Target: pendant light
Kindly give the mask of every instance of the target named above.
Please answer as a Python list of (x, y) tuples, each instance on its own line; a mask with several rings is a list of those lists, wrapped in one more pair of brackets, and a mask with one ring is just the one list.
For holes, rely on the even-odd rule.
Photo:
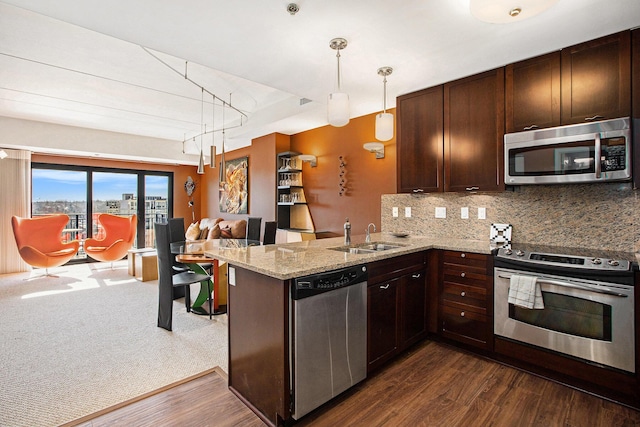
[(206, 125), (204, 125), (204, 132), (203, 130), (204, 114), (203, 116), (204, 102), (204, 88), (201, 88), (201, 123), (200, 146), (200, 156), (197, 171), (198, 174), (205, 174), (204, 167), (203, 142), (203, 134), (206, 130)]
[(340, 50), (346, 48), (347, 44), (347, 40), (343, 38), (335, 38), (330, 41), (330, 47), (337, 51), (337, 92), (330, 93), (328, 97), (328, 120), (329, 124), (335, 127), (342, 127), (349, 123), (350, 118), (349, 105), (349, 99), (348, 94), (341, 91), (340, 54)]
[(212, 100), (212, 144), (210, 148), (210, 168), (216, 168), (216, 158), (215, 135), (215, 95), (212, 94), (213, 99)]
[(226, 182), (226, 174), (225, 151), (225, 112), (226, 104), (223, 100), (222, 123), (222, 141), (220, 174), (219, 183), (224, 185)]
[(387, 90), (386, 92), (387, 76), (391, 74), (393, 70), (391, 67), (382, 67), (377, 70), (378, 75), (383, 76), (383, 84), (384, 88), (383, 101), (383, 112), (376, 114), (375, 135), (376, 139), (383, 141), (388, 141), (393, 137), (394, 131), (394, 116), (390, 113), (386, 113), (386, 98)]

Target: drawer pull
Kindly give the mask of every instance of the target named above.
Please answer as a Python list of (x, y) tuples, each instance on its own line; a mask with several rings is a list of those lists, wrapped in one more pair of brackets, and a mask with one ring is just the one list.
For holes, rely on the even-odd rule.
[(595, 115), (595, 116), (585, 118), (585, 121), (593, 121), (597, 120), (605, 118), (604, 117), (599, 115)]
[(464, 272), (462, 272), (460, 276), (463, 278), (466, 277), (466, 273)]
[(461, 253), (460, 257), (461, 255), (461, 258), (465, 258), (466, 256), (466, 254), (465, 253)]
[(414, 189), (412, 190), (414, 194), (415, 193), (420, 193), (424, 192), (424, 190), (419, 188), (420, 189)]
[(460, 293), (461, 297), (465, 297), (466, 296), (466, 292), (463, 291)]
[(479, 187), (477, 186), (472, 186), (470, 187), (465, 187), (466, 191), (475, 191), (479, 190)]
[(461, 317), (464, 317), (465, 316), (465, 312), (463, 310), (460, 314)]
[(421, 276), (421, 274), (419, 273), (415, 274), (413, 274), (412, 277), (414, 279), (419, 279)]
[(532, 124), (532, 125), (524, 127), (523, 130), (525, 130), (525, 131), (539, 128), (539, 126), (534, 124)]
[(380, 289), (381, 289), (385, 290), (389, 288), (390, 285), (388, 284), (384, 284), (386, 285), (380, 285)]

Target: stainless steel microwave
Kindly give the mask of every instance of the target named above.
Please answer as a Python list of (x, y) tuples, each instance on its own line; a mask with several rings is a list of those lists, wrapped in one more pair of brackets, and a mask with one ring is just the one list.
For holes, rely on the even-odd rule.
[(630, 117), (616, 119), (507, 134), (504, 139), (505, 185), (577, 183), (630, 180), (631, 176), (631, 144)]

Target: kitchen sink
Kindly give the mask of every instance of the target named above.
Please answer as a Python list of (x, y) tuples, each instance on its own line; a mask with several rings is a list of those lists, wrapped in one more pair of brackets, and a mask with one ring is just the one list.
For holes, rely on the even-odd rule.
[(366, 243), (356, 244), (345, 246), (333, 247), (328, 249), (345, 252), (353, 254), (368, 254), (392, 249), (396, 249), (401, 247), (404, 245), (393, 244), (382, 242), (375, 242), (373, 243)]

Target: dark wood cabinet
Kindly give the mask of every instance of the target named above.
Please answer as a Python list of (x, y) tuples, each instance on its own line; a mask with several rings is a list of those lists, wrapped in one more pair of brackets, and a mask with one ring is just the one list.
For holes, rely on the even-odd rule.
[(398, 283), (399, 279), (390, 280), (390, 281), (368, 286), (368, 362), (369, 366), (374, 366), (390, 358), (397, 353), (399, 343), (398, 329), (399, 317), (398, 310), (399, 306)]
[(630, 85), (631, 59), (630, 32), (626, 31), (566, 48), (561, 51), (561, 85), (562, 95), (561, 120), (563, 124), (583, 123), (589, 121), (629, 116), (631, 103), (630, 99), (631, 89)]
[(440, 271), (440, 334), (444, 337), (472, 346), (491, 351), (493, 348), (493, 274), (492, 257), (487, 255), (463, 252), (444, 251)]
[(397, 193), (415, 193), (443, 191), (443, 87), (442, 85), (398, 97), (396, 110), (397, 120)]
[(420, 252), (376, 262), (368, 265), (369, 276), (368, 287), (368, 372), (372, 372), (413, 344), (424, 338), (427, 333), (427, 291), (425, 253)]
[(497, 69), (448, 83), (444, 85), (444, 191), (504, 191), (503, 164), (504, 109), (504, 68)]
[(632, 42), (631, 41), (632, 49), (632, 67), (631, 82), (632, 93), (631, 97), (632, 101), (632, 109), (631, 113), (632, 121), (632, 135), (634, 135), (634, 141), (632, 149), (633, 163), (632, 162), (633, 171), (634, 189), (640, 188), (640, 99), (640, 29), (636, 29), (631, 32)]
[(507, 133), (557, 126), (561, 125), (560, 114), (561, 91), (560, 86), (560, 72), (561, 56), (559, 51), (512, 64), (507, 65), (505, 69), (505, 125)]

